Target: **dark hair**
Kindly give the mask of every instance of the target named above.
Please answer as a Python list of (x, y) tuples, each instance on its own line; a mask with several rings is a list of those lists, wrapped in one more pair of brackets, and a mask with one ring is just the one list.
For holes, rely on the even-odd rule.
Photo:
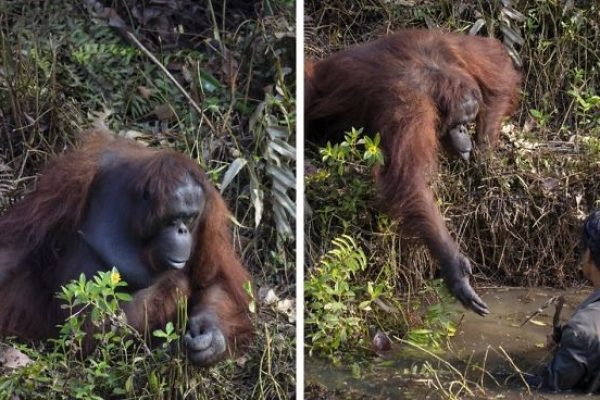
[(590, 213), (584, 221), (581, 240), (581, 249), (584, 250), (589, 249), (591, 254), (592, 259), (595, 263), (596, 267), (600, 269), (600, 210), (597, 210)]

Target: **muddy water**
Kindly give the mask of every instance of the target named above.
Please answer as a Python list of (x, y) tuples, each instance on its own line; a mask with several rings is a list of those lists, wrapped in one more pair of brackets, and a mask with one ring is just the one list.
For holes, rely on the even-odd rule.
[[(550, 354), (544, 347), (546, 336), (551, 330), (554, 306), (548, 307), (538, 316), (524, 326), (520, 326), (527, 316), (556, 294), (565, 294), (566, 302), (561, 315), (563, 321), (569, 318), (577, 305), (589, 294), (589, 290), (573, 290), (566, 292), (549, 289), (500, 288), (481, 291), (482, 296), (489, 306), (492, 313), (484, 318), (469, 312), (464, 313), (457, 334), (450, 342), (450, 349), (435, 356), (403, 344), (396, 344), (389, 353), (378, 356), (374, 354), (366, 363), (363, 359), (359, 373), (347, 365), (337, 367), (326, 361), (313, 358), (306, 358), (306, 383), (320, 385), (340, 399), (431, 399), (448, 398), (451, 392), (456, 398), (515, 399), (572, 399), (584, 396), (571, 394), (541, 394), (528, 391), (516, 370), (535, 373), (549, 361)], [(468, 391), (462, 388), (461, 382), (467, 382)]]

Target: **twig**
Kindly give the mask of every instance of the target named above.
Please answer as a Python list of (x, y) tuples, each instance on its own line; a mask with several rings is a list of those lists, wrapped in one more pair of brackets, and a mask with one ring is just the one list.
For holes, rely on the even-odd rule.
[[(551, 297), (551, 298), (540, 307), (528, 316), (523, 322), (520, 326), (521, 327), (522, 327), (528, 322), (538, 315), (540, 314), (548, 307), (561, 299), (563, 296), (558, 295), (558, 296)], [(562, 303), (560, 307), (562, 310)], [(560, 310), (559, 312), (559, 317), (560, 315)], [(564, 298), (563, 301), (564, 303)]]
[(517, 373), (518, 373), (519, 377), (525, 385), (527, 390), (528, 394), (531, 394), (531, 390), (530, 386), (525, 378), (526, 372), (524, 372), (516, 365), (512, 359), (508, 354), (503, 348), (502, 346), (499, 346), (499, 349)]
[(558, 297), (555, 308), (555, 312), (553, 318), (553, 328), (556, 329), (560, 327), (560, 318), (563, 307), (565, 302), (565, 298), (562, 295)]
[(464, 375), (455, 367), (449, 362), (445, 360), (439, 356), (423, 347), (417, 344), (407, 340), (398, 338), (398, 342), (408, 345), (421, 351), (443, 364), (447, 367), (449, 371), (453, 372), (458, 377), (459, 377), (464, 389), (467, 391), (470, 396), (474, 395), (473, 391), (467, 387), (468, 383)]

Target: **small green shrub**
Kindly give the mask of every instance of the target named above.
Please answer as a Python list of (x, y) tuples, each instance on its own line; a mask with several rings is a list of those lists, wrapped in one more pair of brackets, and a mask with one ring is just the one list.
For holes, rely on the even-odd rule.
[(320, 161), (315, 163), (319, 170), (306, 177), (307, 197), (313, 210), (313, 218), (309, 223), (319, 241), (319, 246), (325, 247), (319, 252), (324, 255), (314, 260), (315, 267), (309, 273), (305, 282), (307, 342), (310, 353), (316, 352), (336, 358), (336, 352), (348, 343), (368, 336), (364, 321), (373, 301), (383, 293), (386, 279), (380, 279), (377, 283), (366, 278), (364, 272), (367, 265), (367, 257), (355, 239), (361, 235), (352, 228), (362, 221), (370, 220), (372, 214), (369, 207), (369, 197), (373, 195), (373, 188), (369, 174), (372, 166), (383, 163), (383, 156), (379, 146), (381, 136), (377, 135), (372, 139), (363, 135), (361, 129), (353, 129), (346, 133), (343, 142), (335, 144), (328, 143), (324, 148), (319, 149)]
[(454, 336), (456, 332), (456, 327), (455, 318), (458, 312), (453, 305), (457, 302), (441, 280), (435, 280), (432, 285), (426, 288), (421, 292), (421, 296), (427, 296), (432, 293), (436, 299), (433, 303), (429, 305), (422, 319), (422, 323), (410, 329), (407, 335), (407, 339), (418, 346), (435, 350), (440, 350), (447, 341), (447, 339)]
[[(132, 296), (120, 290), (127, 285), (121, 280), (118, 272), (114, 269), (107, 272), (100, 272), (89, 281), (84, 276), (64, 286), (58, 296), (65, 302), (64, 307), (70, 311), (70, 316), (60, 328), (59, 338), (50, 341), (50, 348), (34, 348), (19, 344), (13, 344), (31, 359), (31, 363), (8, 374), (0, 376), (0, 398), (47, 399), (102, 399), (106, 397), (138, 397), (161, 398), (181, 389), (174, 389), (169, 383), (173, 380), (172, 374), (181, 374), (184, 370), (181, 364), (186, 358), (171, 357), (171, 353), (178, 354), (180, 349), (176, 345), (186, 325), (169, 323), (166, 327), (155, 331), (152, 336), (160, 339), (163, 345), (151, 351), (143, 337), (127, 324), (118, 301), (128, 301)], [(86, 341), (84, 327), (88, 324), (94, 324), (96, 332), (93, 336), (95, 348), (90, 354), (84, 354), (84, 348)], [(180, 310), (181, 321), (185, 320), (185, 308), (183, 304)]]
[(363, 313), (369, 311), (371, 304), (382, 293), (384, 286), (368, 282), (366, 287), (356, 275), (367, 267), (367, 259), (363, 251), (350, 236), (342, 235), (332, 241), (332, 249), (325, 254), (321, 259), (318, 266), (310, 273), (305, 283), (306, 309), (306, 315), (305, 324), (308, 328), (307, 345), (311, 354), (315, 350), (331, 355), (350, 339), (355, 339), (365, 334), (363, 319)]
[[(344, 135), (344, 141), (332, 145), (329, 141), (324, 149), (320, 149), (320, 153), (324, 162), (329, 166), (337, 166), (337, 172), (341, 177), (354, 168), (359, 167), (358, 160), (364, 160), (369, 168), (374, 165), (383, 165), (383, 155), (379, 145), (381, 138), (379, 133), (372, 139), (366, 135), (362, 136), (363, 128), (357, 129), (353, 128)], [(360, 145), (364, 148), (364, 152), (361, 152)]]
[(306, 175), (306, 196), (309, 201), (313, 215), (308, 224), (312, 231), (311, 236), (317, 237), (319, 242), (324, 245), (328, 244), (333, 237), (346, 233), (351, 226), (364, 226), (372, 223), (372, 201), (375, 197), (375, 190), (370, 173), (373, 166), (383, 164), (383, 155), (379, 146), (380, 138), (378, 134), (372, 139), (362, 134), (362, 129), (353, 129), (346, 133), (343, 142), (334, 144), (329, 143), (323, 148), (319, 149), (320, 160), (313, 163), (317, 170)]

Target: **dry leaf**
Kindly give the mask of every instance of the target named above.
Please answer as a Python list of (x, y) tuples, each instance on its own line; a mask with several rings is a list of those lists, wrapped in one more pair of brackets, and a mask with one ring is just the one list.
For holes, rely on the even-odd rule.
[(153, 90), (147, 87), (143, 86), (138, 86), (137, 90), (144, 99), (149, 99), (151, 96), (153, 92)]
[(0, 351), (0, 363), (3, 367), (13, 369), (19, 368), (24, 366), (32, 362), (30, 358), (26, 355), (20, 351), (14, 348), (10, 347)]
[(548, 326), (548, 324), (542, 321), (537, 320), (533, 319), (529, 321), (531, 323), (538, 326)]
[(279, 312), (284, 314), (288, 317), (288, 321), (291, 323), (295, 322), (296, 315), (295, 314), (295, 301), (292, 299), (285, 299), (278, 302), (277, 303), (276, 310)]
[(154, 106), (153, 112), (157, 117), (159, 120), (163, 121), (167, 121), (172, 119), (176, 116), (172, 108), (169, 104), (163, 104), (155, 107)]

